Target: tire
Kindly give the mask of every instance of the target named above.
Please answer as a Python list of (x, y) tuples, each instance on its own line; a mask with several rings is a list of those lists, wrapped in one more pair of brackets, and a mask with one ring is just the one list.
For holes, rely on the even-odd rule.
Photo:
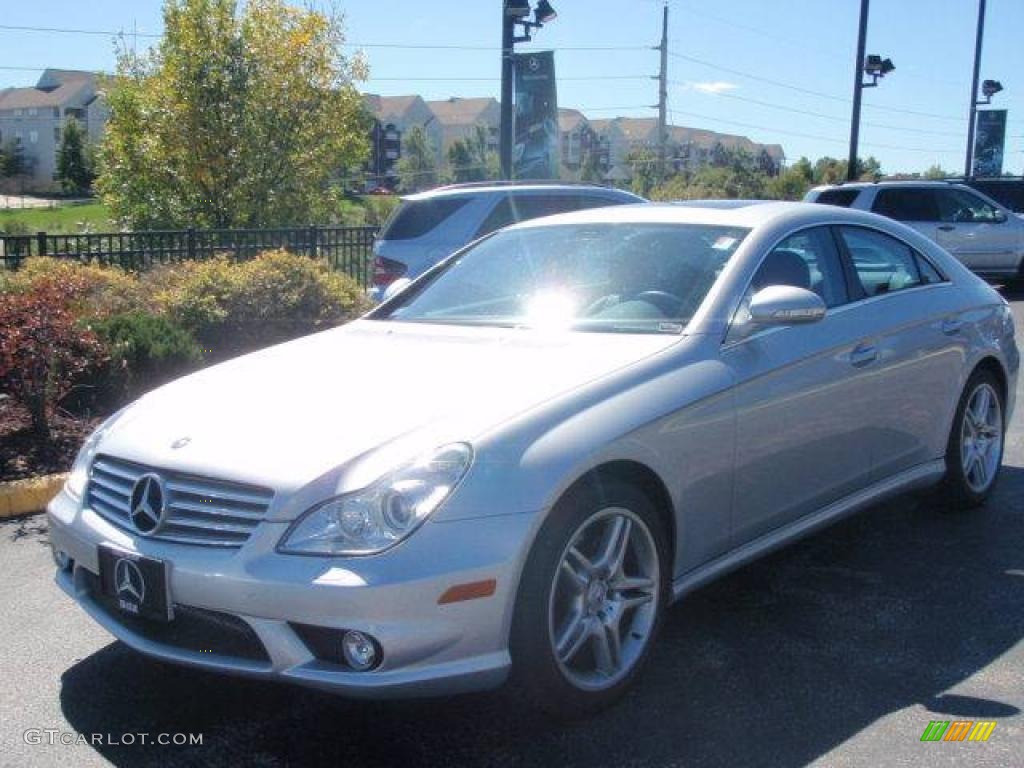
[[(519, 589), (510, 638), (514, 682), (535, 706), (564, 720), (590, 715), (613, 704), (626, 692), (642, 669), (657, 635), (668, 596), (670, 562), (664, 527), (652, 501), (636, 487), (619, 481), (594, 481), (571, 491), (552, 512), (539, 533), (527, 561)], [(619, 639), (617, 656), (612, 632)], [(555, 649), (561, 639), (561, 654)], [(617, 552), (609, 558), (601, 553)], [(615, 540), (619, 546), (607, 548)]]
[[(991, 371), (977, 368), (968, 380), (958, 404), (946, 450), (946, 475), (942, 489), (947, 505), (956, 510), (975, 508), (984, 504), (992, 492), (998, 479), (1005, 443), (1005, 404), (1001, 383)], [(983, 418), (985, 423), (979, 423), (979, 418)], [(984, 406), (984, 398), (989, 404)]]

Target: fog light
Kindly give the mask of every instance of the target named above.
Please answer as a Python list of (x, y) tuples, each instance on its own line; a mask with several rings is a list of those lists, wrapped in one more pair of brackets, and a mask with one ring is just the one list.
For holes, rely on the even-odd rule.
[(52, 549), (52, 554), (54, 562), (60, 570), (70, 570), (73, 561), (64, 550)]
[(357, 671), (365, 671), (373, 667), (377, 661), (377, 651), (374, 641), (367, 635), (359, 631), (349, 630), (343, 635), (342, 642), (343, 653), (346, 663), (353, 669)]

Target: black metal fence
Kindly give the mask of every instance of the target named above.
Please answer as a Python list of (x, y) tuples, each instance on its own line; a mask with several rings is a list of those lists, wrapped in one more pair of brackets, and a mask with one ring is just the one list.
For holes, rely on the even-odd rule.
[(52, 234), (41, 232), (30, 235), (0, 235), (0, 263), (7, 269), (16, 269), (27, 257), (48, 256), (117, 266), (138, 271), (157, 265), (224, 255), (237, 260), (249, 259), (262, 251), (281, 248), (296, 253), (324, 259), (330, 267), (350, 275), (364, 286), (368, 286), (372, 276), (372, 245), (377, 232), (376, 227), (309, 227), (283, 229), (157, 230), (116, 233)]

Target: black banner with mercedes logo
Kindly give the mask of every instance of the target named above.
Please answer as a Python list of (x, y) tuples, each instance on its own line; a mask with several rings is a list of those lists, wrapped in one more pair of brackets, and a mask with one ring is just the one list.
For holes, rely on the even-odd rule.
[(515, 106), (513, 162), (513, 176), (518, 179), (555, 179), (559, 177), (559, 137), (554, 60), (553, 51), (516, 54), (514, 58)]

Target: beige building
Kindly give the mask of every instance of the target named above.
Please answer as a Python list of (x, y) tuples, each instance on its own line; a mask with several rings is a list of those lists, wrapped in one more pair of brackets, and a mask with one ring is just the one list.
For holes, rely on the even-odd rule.
[(94, 73), (68, 70), (46, 69), (35, 86), (22, 88), (10, 88), (0, 91), (0, 145), (12, 140), (20, 144), (29, 165), (28, 186), (40, 189), (46, 189), (53, 186), (56, 169), (56, 158), (64, 122), (69, 119), (76, 119), (86, 131), (91, 142), (98, 142), (109, 113), (106, 102), (99, 90), (98, 78)]
[(474, 135), (477, 125), (482, 125), (487, 129), (489, 140), (488, 148), (496, 152), (498, 148), (500, 117), (500, 103), (492, 97), (468, 98), (452, 97), (446, 100), (426, 102), (433, 114), (439, 128), (440, 141), (438, 145), (439, 157), (439, 167), (446, 167), (448, 150), (455, 141), (470, 138)]

